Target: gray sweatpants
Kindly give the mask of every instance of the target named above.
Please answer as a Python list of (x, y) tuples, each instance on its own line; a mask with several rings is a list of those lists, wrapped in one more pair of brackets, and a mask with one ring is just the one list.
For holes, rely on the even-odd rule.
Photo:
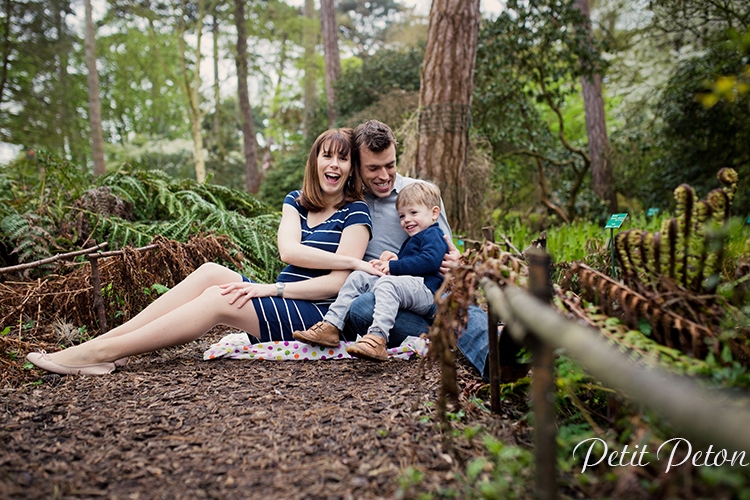
[(424, 279), (420, 277), (403, 275), (399, 276), (375, 276), (363, 271), (353, 271), (349, 276), (341, 289), (335, 302), (330, 306), (324, 320), (343, 330), (347, 313), (353, 300), (364, 293), (372, 291), (375, 297), (375, 306), (372, 325), (368, 329), (368, 333), (378, 334), (388, 340), (389, 333), (393, 326), (399, 309), (405, 309), (421, 315), (428, 313), (434, 302), (434, 293), (424, 285)]

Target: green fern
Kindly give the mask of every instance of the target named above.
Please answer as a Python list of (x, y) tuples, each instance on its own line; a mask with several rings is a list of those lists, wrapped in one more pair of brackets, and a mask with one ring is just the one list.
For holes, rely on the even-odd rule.
[(50, 223), (48, 219), (35, 214), (12, 214), (2, 219), (0, 223), (0, 228), (15, 247), (10, 254), (17, 254), (20, 264), (52, 256), (55, 239), (50, 233), (49, 229)]

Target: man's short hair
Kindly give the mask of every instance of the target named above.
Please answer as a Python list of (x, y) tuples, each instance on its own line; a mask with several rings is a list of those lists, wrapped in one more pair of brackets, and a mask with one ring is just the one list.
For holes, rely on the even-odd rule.
[(436, 206), (440, 208), (440, 201), (441, 197), (440, 190), (436, 185), (428, 181), (418, 180), (403, 187), (399, 192), (396, 201), (396, 208), (398, 209), (405, 205), (418, 204), (426, 206), (430, 209)]
[(364, 147), (375, 153), (379, 153), (387, 149), (392, 145), (397, 145), (397, 141), (391, 128), (387, 125), (377, 120), (370, 120), (358, 125), (354, 131), (354, 143), (357, 151)]

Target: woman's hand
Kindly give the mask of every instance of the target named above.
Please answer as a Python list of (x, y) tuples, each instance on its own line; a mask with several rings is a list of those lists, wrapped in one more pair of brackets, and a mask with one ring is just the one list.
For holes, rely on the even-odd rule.
[(354, 270), (364, 271), (370, 274), (377, 276), (383, 276), (384, 272), (374, 263), (381, 262), (376, 260), (368, 262), (359, 260)]
[(245, 304), (253, 298), (267, 297), (277, 295), (276, 286), (272, 284), (263, 284), (247, 282), (235, 282), (219, 285), (222, 295), (230, 295), (229, 304), (237, 304), (237, 308), (242, 308)]

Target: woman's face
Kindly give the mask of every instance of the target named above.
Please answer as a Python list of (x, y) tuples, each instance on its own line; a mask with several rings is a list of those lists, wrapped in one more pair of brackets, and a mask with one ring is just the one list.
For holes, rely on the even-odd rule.
[(351, 159), (350, 155), (345, 155), (330, 148), (336, 148), (328, 141), (322, 144), (317, 157), (318, 178), (324, 195), (329, 196), (340, 196), (344, 189), (347, 180), (351, 171)]

